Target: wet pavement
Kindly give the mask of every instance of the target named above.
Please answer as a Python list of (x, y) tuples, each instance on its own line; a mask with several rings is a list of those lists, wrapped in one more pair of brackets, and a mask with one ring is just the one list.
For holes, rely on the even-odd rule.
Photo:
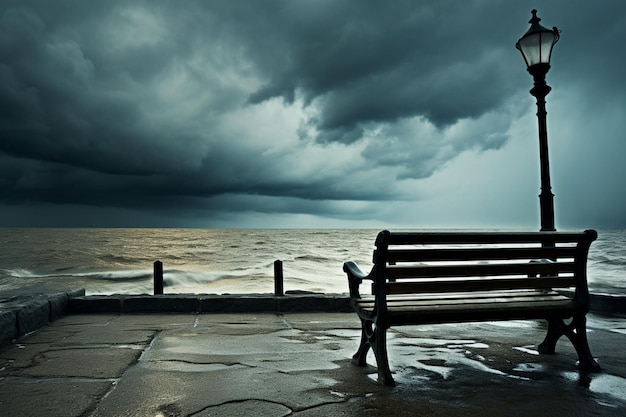
[[(391, 388), (377, 384), (375, 366), (354, 367), (349, 360), (357, 347), (360, 335), (358, 319), (354, 313), (156, 314), (73, 314), (60, 318), (0, 350), (0, 413), (4, 416), (408, 416), (561, 416), (626, 416), (626, 322), (622, 319), (590, 315), (588, 324), (590, 347), (604, 371), (597, 374), (581, 374), (576, 367), (576, 355), (567, 338), (559, 341), (556, 355), (538, 355), (535, 345), (543, 339), (545, 328), (542, 322), (524, 321), (396, 327), (390, 331), (389, 346), (390, 364), (398, 386)], [(370, 353), (369, 364), (376, 363)]]

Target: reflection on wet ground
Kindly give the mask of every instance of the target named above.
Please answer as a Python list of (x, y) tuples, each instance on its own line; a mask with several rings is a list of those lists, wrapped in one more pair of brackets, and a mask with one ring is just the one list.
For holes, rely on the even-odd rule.
[[(388, 343), (391, 369), (398, 384), (396, 389), (406, 393), (414, 391), (426, 392), (431, 401), (446, 403), (446, 396), (456, 392), (460, 404), (466, 403), (464, 397), (476, 393), (459, 393), (467, 389), (458, 384), (470, 386), (487, 386), (491, 389), (506, 389), (520, 396), (551, 392), (555, 395), (575, 394), (579, 400), (589, 399), (605, 410), (626, 411), (626, 378), (610, 373), (625, 362), (621, 357), (619, 362), (606, 357), (606, 349), (602, 360), (607, 366), (603, 373), (591, 374), (579, 372), (576, 367), (576, 356), (573, 348), (565, 336), (557, 345), (557, 355), (540, 355), (535, 344), (519, 344), (519, 342), (537, 343), (543, 339), (545, 323), (530, 321), (512, 321), (508, 322), (433, 325), (391, 329)], [(589, 321), (589, 332), (593, 348), (615, 342), (619, 339), (611, 340), (608, 332), (618, 335), (626, 334), (626, 326), (622, 318), (609, 319), (592, 317)], [(377, 372), (369, 372), (369, 381), (377, 380)], [(475, 338), (467, 338), (468, 334), (478, 336)], [(508, 379), (513, 385), (503, 383)], [(375, 364), (372, 357), (369, 363)]]
[[(536, 345), (545, 335), (546, 326), (543, 322), (524, 321), (396, 327), (389, 330), (388, 344), (391, 369), (398, 386), (391, 388), (376, 383), (377, 375), (373, 355), (369, 354), (367, 368), (352, 366), (350, 359), (360, 343), (360, 326), (355, 314), (285, 314), (165, 315), (67, 316), (0, 352), (0, 403), (8, 415), (197, 415), (291, 415), (296, 417), (365, 415), (370, 416), (507, 416), (515, 415), (626, 416), (626, 359), (623, 350), (626, 327), (622, 319), (589, 317), (590, 348), (604, 369), (600, 374), (583, 374), (576, 369), (577, 355), (566, 337), (558, 343), (555, 355), (539, 355)], [(38, 390), (43, 390), (60, 405), (56, 414), (49, 412), (49, 404)], [(69, 403), (77, 408), (75, 412), (67, 408)]]
[(568, 380), (576, 382), (582, 387), (587, 388), (592, 393), (609, 395), (614, 398), (626, 402), (626, 379), (616, 376), (608, 374), (582, 374), (578, 372), (565, 372), (561, 374)]

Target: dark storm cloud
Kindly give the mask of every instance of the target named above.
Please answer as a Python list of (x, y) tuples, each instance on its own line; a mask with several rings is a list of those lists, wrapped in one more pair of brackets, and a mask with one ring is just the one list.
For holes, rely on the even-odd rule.
[[(302, 1), (189, 1), (182, 3), (158, 1), (0, 1), (0, 201), (12, 205), (45, 203), (155, 210), (189, 209), (195, 213), (234, 210), (328, 214), (361, 216), (363, 208), (338, 203), (412, 198), (401, 181), (428, 178), (463, 152), (501, 149), (508, 141), (512, 122), (528, 110), (530, 81), (512, 44), (526, 30), (531, 6), (520, 2), (482, 1)], [(579, 88), (599, 98), (610, 95), (614, 85), (624, 85), (622, 60), (601, 52), (599, 46), (624, 37), (623, 6), (617, 1), (590, 14), (561, 1), (542, 6), (541, 15), (555, 19), (570, 39), (559, 44), (560, 72), (549, 81)], [(590, 72), (599, 79), (589, 84)]]
[[(510, 45), (502, 43), (500, 37), (492, 35), (511, 33), (505, 21), (494, 18), (501, 7), (494, 3), (489, 10), (466, 1), (464, 8), (454, 1), (429, 2), (399, 1), (390, 5), (376, 1), (362, 2), (325, 2), (324, 7), (312, 1), (307, 8), (298, 3), (264, 17), (268, 31), (273, 27), (283, 28), (278, 40), (268, 37), (267, 44), (255, 49), (263, 52), (265, 59), (259, 60), (261, 70), (268, 74), (269, 82), (250, 96), (253, 103), (277, 96), (291, 102), (300, 93), (307, 103), (319, 99), (322, 112), (316, 126), (322, 131), (319, 140), (352, 142), (360, 138), (360, 125), (372, 122), (385, 122), (422, 114), (438, 126), (447, 126), (464, 117), (475, 117), (500, 104), (516, 87), (506, 78)], [(490, 24), (489, 31), (477, 31), (482, 20)], [(464, 32), (473, 34), (471, 38), (459, 38)]]

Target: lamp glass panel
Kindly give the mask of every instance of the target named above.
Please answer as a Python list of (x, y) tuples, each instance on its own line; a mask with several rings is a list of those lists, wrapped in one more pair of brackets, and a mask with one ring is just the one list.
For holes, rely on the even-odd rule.
[(543, 32), (541, 38), (541, 43), (540, 62), (545, 63), (550, 63), (550, 57), (555, 38), (554, 34), (550, 32)]
[(541, 33), (534, 33), (523, 38), (519, 40), (519, 45), (522, 53), (526, 61), (526, 63), (529, 67), (536, 64), (541, 62)]

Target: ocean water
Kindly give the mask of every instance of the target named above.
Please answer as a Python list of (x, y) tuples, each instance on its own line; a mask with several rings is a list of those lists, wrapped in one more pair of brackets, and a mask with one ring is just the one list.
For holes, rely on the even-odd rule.
[[(283, 264), (285, 291), (296, 290), (330, 293), (343, 293), (348, 291), (346, 278), (341, 266), (345, 260), (354, 260), (365, 270), (370, 270), (373, 244), (379, 230), (193, 229), (58, 229), (36, 228), (0, 228), (0, 290), (28, 289), (46, 291), (59, 291), (82, 288), (89, 294), (132, 294), (153, 293), (153, 263), (157, 260), (163, 261), (164, 271), (165, 293), (273, 293), (274, 260), (281, 260)], [(626, 294), (626, 230), (601, 230), (597, 241), (592, 244), (589, 257), (588, 274), (590, 288), (593, 293)]]

